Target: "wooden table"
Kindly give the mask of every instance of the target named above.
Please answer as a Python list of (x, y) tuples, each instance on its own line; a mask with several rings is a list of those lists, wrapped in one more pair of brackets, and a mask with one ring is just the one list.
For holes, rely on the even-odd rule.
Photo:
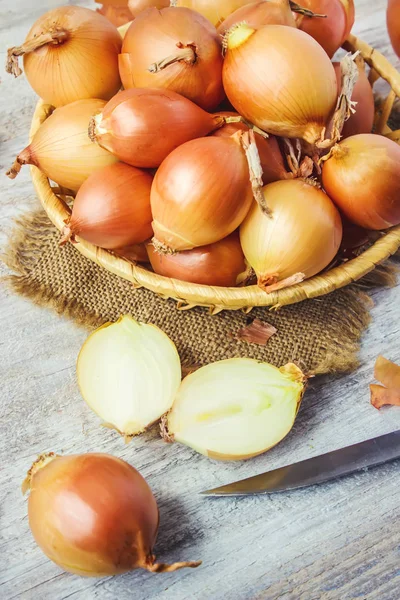
[[(348, 376), (319, 378), (312, 382), (295, 427), (286, 441), (269, 453), (244, 464), (215, 463), (183, 447), (165, 445), (155, 434), (143, 436), (127, 447), (115, 433), (99, 427), (99, 421), (81, 400), (76, 384), (75, 361), (86, 332), (57, 316), (11, 294), (3, 284), (0, 291), (0, 453), (0, 600), (22, 599), (181, 600), (203, 599), (338, 600), (400, 600), (400, 481), (399, 462), (303, 491), (240, 499), (205, 499), (198, 492), (400, 428), (400, 409), (394, 408), (378, 412), (369, 405), (368, 385), (372, 378), (373, 362), (379, 352), (400, 363), (400, 317), (399, 288), (374, 293), (373, 321), (363, 341), (360, 370)], [(94, 451), (110, 452), (134, 464), (148, 480), (160, 502), (161, 524), (157, 553), (161, 561), (203, 559), (201, 568), (167, 575), (152, 575), (142, 571), (103, 580), (84, 579), (63, 573), (39, 551), (29, 532), (26, 501), (20, 493), (20, 483), (38, 453), (51, 450), (70, 454)], [(3, 73), (0, 85), (1, 172), (11, 164), (16, 153), (26, 145), (28, 128), (36, 99), (23, 76), (17, 80)], [(21, 42), (33, 21), (43, 12), (60, 4), (59, 0), (0, 0), (0, 50)], [(2, 178), (0, 233), (3, 247), (14, 218), (37, 204), (26, 168), (14, 183)], [(385, 0), (357, 0), (357, 33), (395, 61), (385, 29)]]

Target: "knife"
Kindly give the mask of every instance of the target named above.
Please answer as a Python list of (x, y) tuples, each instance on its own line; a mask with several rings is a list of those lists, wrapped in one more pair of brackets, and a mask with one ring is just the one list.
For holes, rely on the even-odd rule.
[(334, 479), (371, 467), (377, 466), (400, 458), (400, 430), (306, 460), (289, 465), (224, 486), (200, 493), (206, 496), (240, 496), (275, 493), (307, 487)]

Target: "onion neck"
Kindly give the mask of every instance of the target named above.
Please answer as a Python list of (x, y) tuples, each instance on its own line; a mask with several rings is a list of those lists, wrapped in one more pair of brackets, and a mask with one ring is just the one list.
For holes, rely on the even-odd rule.
[(6, 69), (7, 72), (17, 77), (21, 75), (22, 71), (18, 63), (18, 57), (28, 54), (46, 45), (62, 45), (69, 37), (69, 32), (65, 29), (60, 28), (58, 29), (50, 30), (35, 37), (27, 41), (20, 46), (10, 48), (7, 52)]
[(98, 142), (98, 137), (107, 133), (107, 130), (103, 123), (104, 122), (103, 113), (99, 113), (93, 116), (90, 120), (88, 130), (88, 135), (90, 140), (94, 143)]
[(192, 64), (196, 63), (197, 59), (196, 45), (192, 42), (188, 44), (184, 44), (179, 41), (176, 45), (178, 49), (175, 53), (165, 58), (158, 62), (152, 64), (147, 70), (151, 73), (156, 73), (177, 62), (184, 62), (188, 64)]
[(22, 493), (24, 494), (31, 488), (31, 484), (34, 477), (38, 471), (42, 469), (55, 459), (57, 456), (55, 453), (51, 452), (49, 453), (43, 454), (38, 457), (29, 470), (25, 479), (22, 484)]
[(6, 173), (7, 177), (11, 179), (15, 179), (19, 173), (22, 166), (28, 164), (38, 166), (37, 162), (34, 158), (31, 148), (31, 146), (26, 147), (17, 157), (10, 169)]
[(289, 0), (289, 4), (291, 11), (300, 15), (310, 18), (327, 18), (327, 14), (321, 14), (315, 13), (312, 11), (303, 7), (295, 2), (291, 0)]
[(239, 47), (248, 41), (249, 38), (254, 34), (256, 30), (244, 22), (233, 25), (225, 34), (223, 40), (223, 47), (226, 51), (227, 49), (232, 50)]

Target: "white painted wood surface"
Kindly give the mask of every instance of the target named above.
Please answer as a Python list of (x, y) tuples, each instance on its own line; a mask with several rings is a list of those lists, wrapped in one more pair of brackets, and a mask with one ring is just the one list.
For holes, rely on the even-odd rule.
[[(115, 433), (99, 427), (99, 421), (81, 400), (75, 380), (75, 360), (86, 333), (70, 323), (11, 294), (2, 286), (0, 292), (0, 481), (0, 600), (22, 599), (181, 600), (187, 599), (350, 600), (400, 600), (400, 481), (399, 462), (311, 489), (273, 496), (242, 499), (208, 499), (198, 496), (200, 491), (398, 429), (400, 425), (400, 408), (377, 411), (369, 405), (368, 383), (372, 380), (373, 363), (378, 352), (400, 362), (400, 323), (399, 288), (374, 293), (373, 321), (363, 341), (360, 370), (345, 377), (324, 377), (313, 381), (294, 429), (287, 440), (270, 453), (246, 463), (233, 464), (215, 463), (180, 446), (166, 446), (154, 432), (125, 446)], [(163, 576), (137, 572), (116, 578), (91, 581), (63, 573), (40, 552), (30, 534), (26, 514), (26, 502), (19, 490), (24, 474), (38, 453), (51, 450), (67, 453), (105, 451), (126, 459), (146, 476), (157, 497), (162, 514), (157, 555), (163, 561), (203, 559), (201, 568)], [(16, 81), (2, 73), (0, 87), (1, 172), (9, 166), (18, 150), (25, 146), (35, 98), (23, 76)], [(43, 12), (58, 5), (60, 0), (0, 0), (0, 47), (3, 61), (6, 47), (20, 43), (33, 21)], [(0, 236), (4, 247), (14, 217), (37, 205), (27, 170), (13, 183), (1, 176)], [(385, 0), (357, 0), (357, 24), (354, 31), (395, 61), (385, 29)]]

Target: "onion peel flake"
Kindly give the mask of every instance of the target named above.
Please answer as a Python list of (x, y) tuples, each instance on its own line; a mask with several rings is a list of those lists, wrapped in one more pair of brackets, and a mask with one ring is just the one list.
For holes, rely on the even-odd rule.
[(237, 340), (264, 346), (266, 345), (271, 337), (277, 333), (277, 329), (272, 325), (268, 323), (262, 321), (256, 318), (250, 324), (239, 330), (236, 336)]
[(375, 384), (370, 384), (371, 398), (371, 404), (378, 410), (384, 406), (388, 405), (395, 406), (400, 406), (400, 389), (387, 388), (383, 386)]

